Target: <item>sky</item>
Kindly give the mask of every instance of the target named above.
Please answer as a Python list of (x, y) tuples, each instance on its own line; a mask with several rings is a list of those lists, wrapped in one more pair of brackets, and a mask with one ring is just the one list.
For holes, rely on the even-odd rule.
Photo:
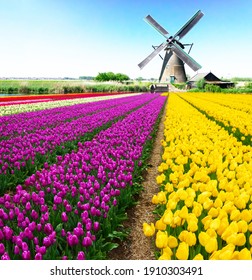
[[(44, 77), (48, 78), (63, 77), (95, 76), (102, 72), (124, 73), (131, 78), (158, 78), (160, 73), (162, 61), (158, 55), (141, 70), (137, 65), (153, 51), (152, 45), (160, 45), (166, 39), (142, 19), (149, 14), (173, 36), (199, 9), (205, 15), (181, 41), (183, 43), (193, 43), (190, 55), (203, 67), (197, 72), (201, 73), (210, 71), (220, 78), (245, 77), (252, 77), (252, 0), (150, 0), (130, 0), (124, 1), (106, 0), (0, 0), (0, 77)], [(192, 77), (197, 73), (186, 66), (186, 73)]]

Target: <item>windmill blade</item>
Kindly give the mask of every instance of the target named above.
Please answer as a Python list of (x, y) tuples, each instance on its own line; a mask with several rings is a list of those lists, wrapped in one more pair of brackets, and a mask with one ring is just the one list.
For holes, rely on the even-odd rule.
[(138, 65), (140, 68), (141, 69), (147, 64), (148, 64), (151, 59), (152, 59), (164, 49), (167, 44), (166, 40), (165, 42), (164, 42), (158, 47), (148, 56), (140, 63)]
[(191, 68), (195, 71), (199, 70), (201, 67), (201, 65), (197, 63), (194, 59), (185, 52), (178, 44), (174, 43), (173, 43), (171, 47), (171, 50), (184, 62)]
[(168, 37), (166, 36), (170, 33), (167, 31), (159, 24), (149, 15), (147, 16), (146, 16), (144, 20), (148, 23), (160, 33), (165, 37)]
[(179, 40), (187, 34), (197, 23), (204, 15), (201, 11), (200, 9), (183, 27), (177, 32), (174, 36), (175, 39)]
[(167, 64), (169, 60), (173, 53), (171, 52), (173, 51), (167, 51), (164, 58), (161, 71), (160, 74), (159, 81), (159, 83), (162, 77)]

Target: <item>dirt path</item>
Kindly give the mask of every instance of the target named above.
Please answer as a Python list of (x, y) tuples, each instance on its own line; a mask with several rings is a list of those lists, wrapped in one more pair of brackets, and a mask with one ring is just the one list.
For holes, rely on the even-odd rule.
[(125, 224), (125, 227), (131, 229), (129, 236), (119, 247), (110, 252), (108, 259), (117, 260), (155, 260), (154, 251), (155, 251), (154, 238), (149, 238), (144, 236), (142, 226), (144, 222), (150, 223), (155, 221), (155, 217), (152, 211), (155, 209), (155, 205), (151, 203), (152, 197), (160, 190), (156, 182), (156, 177), (158, 174), (157, 168), (161, 161), (161, 156), (162, 148), (160, 142), (163, 137), (165, 114), (165, 109), (159, 126), (159, 127), (154, 145), (152, 155), (149, 162), (151, 166), (148, 168), (148, 172), (145, 179), (143, 183), (144, 191), (140, 194), (139, 199), (139, 204), (132, 209), (128, 213), (128, 219)]

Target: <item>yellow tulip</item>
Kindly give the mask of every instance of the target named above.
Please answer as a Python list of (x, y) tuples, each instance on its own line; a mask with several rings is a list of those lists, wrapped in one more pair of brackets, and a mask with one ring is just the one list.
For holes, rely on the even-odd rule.
[(199, 239), (200, 244), (205, 247), (210, 238), (210, 237), (207, 233), (202, 231), (203, 232), (200, 232), (198, 237)]
[(232, 256), (233, 256), (233, 252), (229, 250), (224, 250), (226, 251), (220, 251), (219, 258), (219, 260), (231, 260)]
[(186, 237), (188, 233), (188, 231), (184, 230), (182, 231), (181, 231), (178, 237), (179, 240), (181, 241), (185, 241), (186, 239)]
[(169, 193), (173, 192), (174, 190), (173, 185), (171, 183), (167, 183), (165, 186), (165, 190)]
[(219, 257), (220, 260), (230, 260), (232, 258), (234, 250), (235, 250), (235, 245), (233, 244), (228, 244), (219, 251), (220, 252)]
[(170, 225), (172, 223), (173, 219), (173, 213), (172, 211), (168, 209), (168, 210), (165, 211), (162, 219), (163, 223), (167, 224), (165, 225)]
[(188, 208), (185, 206), (183, 206), (179, 213), (180, 218), (185, 219), (188, 217)]
[(218, 250), (218, 246), (217, 239), (213, 237), (210, 237), (207, 242), (205, 246), (205, 250), (209, 253), (211, 253)]
[(211, 237), (212, 237), (216, 238), (217, 236), (217, 234), (215, 230), (210, 228), (208, 229), (207, 229), (206, 233)]
[(166, 195), (164, 191), (160, 191), (157, 195), (157, 199), (159, 204), (166, 204), (167, 200)]
[(241, 246), (245, 245), (246, 241), (246, 237), (245, 237), (244, 233), (238, 233), (236, 237), (235, 244), (235, 245), (240, 246)]
[(216, 230), (219, 236), (222, 236), (223, 233), (229, 225), (229, 222), (227, 217), (223, 218), (222, 217), (220, 224), (220, 225), (217, 230)]
[(213, 216), (211, 217), (216, 218), (219, 214), (219, 210), (214, 207), (213, 207), (208, 211), (208, 215)]
[(199, 253), (200, 254), (198, 254), (192, 259), (195, 260), (204, 260), (203, 256)]
[(159, 260), (171, 260), (171, 255), (168, 254), (164, 252), (163, 255), (162, 253), (158, 259)]
[(237, 235), (237, 233), (233, 233), (229, 235), (226, 239), (227, 244), (232, 244), (236, 245)]
[(203, 208), (201, 204), (197, 202), (195, 202), (193, 206), (192, 213), (195, 214), (196, 217), (199, 217), (201, 215), (202, 211)]
[(188, 196), (188, 193), (183, 189), (179, 189), (177, 192), (178, 196), (180, 200), (186, 200)]
[(219, 218), (215, 218), (217, 219), (213, 219), (210, 223), (210, 228), (216, 230), (220, 227), (221, 222)]
[(201, 221), (204, 226), (204, 228), (206, 231), (209, 227), (212, 220), (212, 217), (208, 215), (209, 216), (204, 217)]
[(241, 211), (241, 219), (247, 222), (248, 224), (252, 219), (252, 214), (250, 210), (246, 209), (245, 209)]
[(240, 220), (240, 211), (237, 209), (236, 209), (232, 211), (230, 217), (230, 218), (232, 221), (236, 221)]
[(217, 197), (214, 202), (214, 207), (219, 208), (221, 208), (223, 204), (222, 200), (218, 197)]
[(156, 205), (160, 204), (159, 203), (159, 201), (157, 195), (153, 195), (152, 200), (151, 202)]
[(248, 225), (246, 221), (242, 220), (237, 223), (238, 225), (238, 231), (244, 233), (246, 233), (248, 229)]
[(251, 260), (251, 252), (246, 248), (245, 248), (241, 250), (238, 255), (239, 260)]
[(197, 231), (198, 229), (198, 225), (197, 220), (192, 220), (192, 219), (188, 221), (188, 223), (187, 230), (193, 232)]
[(175, 199), (171, 199), (170, 196), (166, 205), (166, 208), (173, 210), (174, 209), (177, 207), (177, 201)]
[(222, 234), (221, 237), (223, 240), (226, 240), (227, 238), (228, 237), (234, 233), (237, 233), (238, 231), (238, 227), (237, 222), (231, 222), (230, 224), (225, 230)]
[(164, 253), (167, 254), (171, 256), (173, 255), (173, 252), (170, 247), (166, 246), (168, 247), (166, 247), (161, 250), (163, 254)]
[(173, 221), (171, 225), (172, 227), (181, 226), (182, 222), (182, 221), (181, 217), (177, 216), (174, 216)]
[(221, 208), (219, 209), (219, 213), (218, 217), (222, 220), (223, 218), (227, 218), (228, 216), (227, 212)]
[(168, 237), (167, 232), (164, 232), (159, 230), (156, 235), (156, 242), (155, 240), (156, 247), (160, 249), (163, 248), (167, 247), (168, 243)]
[(239, 197), (234, 200), (235, 206), (239, 209), (245, 209), (246, 207), (246, 202), (244, 198), (240, 196), (241, 197)]
[(143, 223), (143, 231), (145, 236), (149, 237), (154, 235), (155, 231), (155, 227), (153, 223), (150, 224), (150, 225), (147, 223)]
[(181, 242), (178, 247), (178, 248), (176, 252), (176, 256), (178, 260), (187, 260), (189, 256), (189, 247), (187, 243), (185, 242)]
[(194, 246), (195, 245), (197, 241), (195, 233), (191, 232), (187, 232), (189, 233), (187, 234), (185, 242), (190, 246)]
[(162, 219), (158, 220), (157, 220), (155, 224), (155, 228), (158, 230), (166, 230), (167, 225), (164, 223)]
[(186, 207), (187, 206), (189, 208), (191, 208), (193, 206), (194, 198), (192, 197), (188, 197), (184, 202)]
[(219, 257), (221, 253), (220, 249), (219, 251), (215, 251), (210, 255), (209, 260), (219, 260), (220, 258)]
[(234, 251), (231, 257), (231, 260), (239, 260), (239, 251)]
[(165, 181), (166, 177), (163, 173), (162, 174), (157, 176), (156, 179), (157, 184), (161, 185), (159, 184), (161, 184)]
[(213, 200), (212, 200), (208, 198), (207, 197), (203, 204), (203, 208), (207, 210), (211, 208), (213, 205)]
[(178, 243), (177, 238), (171, 235), (169, 236), (168, 237), (168, 247), (170, 248), (174, 248), (178, 246)]

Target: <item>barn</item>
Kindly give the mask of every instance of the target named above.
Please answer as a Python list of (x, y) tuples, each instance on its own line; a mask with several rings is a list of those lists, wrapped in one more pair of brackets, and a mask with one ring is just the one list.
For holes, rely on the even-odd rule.
[(209, 73), (198, 73), (194, 76), (187, 82), (188, 88), (193, 88), (197, 87), (197, 82), (203, 79), (204, 79), (206, 84), (210, 84), (220, 86), (218, 87), (225, 88), (234, 87), (234, 83), (229, 81), (224, 81), (220, 79), (215, 75), (211, 72), (207, 72)]

